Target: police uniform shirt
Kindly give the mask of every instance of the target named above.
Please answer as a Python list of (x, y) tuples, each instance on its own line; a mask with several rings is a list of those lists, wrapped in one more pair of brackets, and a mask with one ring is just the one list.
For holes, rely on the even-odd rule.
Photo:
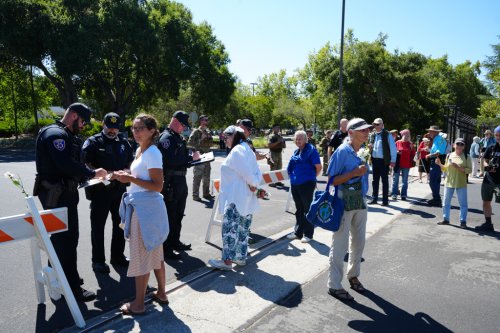
[(36, 167), (38, 175), (43, 179), (51, 181), (58, 181), (62, 179), (69, 179), (80, 180), (83, 178), (93, 178), (96, 172), (88, 168), (80, 162), (81, 148), (81, 140), (77, 137), (60, 121), (56, 121), (56, 123), (47, 126), (41, 129), (38, 135), (36, 143)]
[(128, 168), (133, 160), (133, 151), (128, 141), (119, 135), (114, 138), (109, 138), (102, 132), (87, 139), (84, 144), (82, 150), (82, 161), (89, 164), (95, 168), (104, 168), (105, 170), (112, 171), (122, 170)]
[(185, 139), (181, 135), (176, 133), (172, 129), (166, 128), (162, 133), (160, 137), (159, 141), (157, 145), (159, 149), (162, 154), (163, 160), (163, 165), (164, 171), (167, 170), (186, 171), (189, 164), (194, 159), (189, 155)]

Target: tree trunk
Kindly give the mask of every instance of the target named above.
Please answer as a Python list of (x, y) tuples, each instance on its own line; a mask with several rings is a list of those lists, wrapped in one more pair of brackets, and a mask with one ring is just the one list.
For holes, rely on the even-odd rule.
[(35, 124), (35, 133), (38, 132), (39, 127), (38, 120), (37, 108), (35, 92), (34, 88), (33, 77), (33, 68), (31, 64), (30, 67), (30, 76), (31, 92), (31, 96), (33, 107), (34, 116)]
[(18, 128), (18, 124), (17, 107), (16, 103), (15, 86), (13, 78), (11, 78), (11, 90), (12, 96), (13, 112), (14, 116), (15, 134), (15, 139), (17, 142), (18, 138), (19, 131)]

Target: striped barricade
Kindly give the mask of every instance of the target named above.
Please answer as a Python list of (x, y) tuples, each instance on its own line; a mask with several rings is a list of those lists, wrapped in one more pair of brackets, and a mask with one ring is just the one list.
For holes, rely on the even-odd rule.
[[(45, 285), (51, 299), (58, 300), (63, 294), (77, 326), (81, 328), (85, 327), (85, 322), (73, 294), (71, 290), (49, 237), (50, 234), (66, 231), (68, 222), (67, 207), (41, 211), (38, 211), (33, 197), (29, 196), (26, 199), (29, 210), (28, 214), (0, 218), (0, 245), (16, 241), (20, 241), (30, 239), (31, 243), (31, 251), (35, 285), (39, 304), (45, 303)], [(40, 250), (46, 251), (51, 267), (42, 265)]]
[[(205, 239), (205, 242), (215, 246), (214, 244), (210, 243), (212, 228), (215, 225), (220, 226), (222, 225), (222, 221), (219, 216), (218, 212), (219, 206), (219, 198), (218, 194), (220, 190), (220, 179), (212, 179), (211, 182), (211, 189), (212, 195), (217, 195), (212, 209), (212, 213), (210, 219)], [(262, 178), (261, 185), (274, 183), (288, 180), (289, 178), (288, 174), (285, 168), (281, 170), (271, 171), (262, 174)], [(291, 192), (289, 189), (289, 192), (285, 208), (285, 212), (288, 211), (291, 198)]]

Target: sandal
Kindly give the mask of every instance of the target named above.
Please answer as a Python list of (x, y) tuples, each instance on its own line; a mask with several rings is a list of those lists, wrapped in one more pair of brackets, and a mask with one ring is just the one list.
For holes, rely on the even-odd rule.
[(159, 297), (157, 294), (153, 293), (150, 295), (153, 300), (162, 305), (169, 305), (169, 301), (168, 298), (164, 300), (160, 298)]
[(349, 279), (349, 281), (351, 288), (352, 289), (360, 293), (362, 293), (366, 290), (357, 277), (352, 277), (354, 278)]
[(131, 308), (131, 304), (130, 303), (126, 303), (120, 307), (120, 310), (123, 315), (141, 315), (145, 314), (146, 310), (144, 310), (140, 312), (133, 311)]
[(327, 293), (341, 301), (353, 301), (354, 299), (346, 290), (342, 289), (331, 289), (331, 287)]

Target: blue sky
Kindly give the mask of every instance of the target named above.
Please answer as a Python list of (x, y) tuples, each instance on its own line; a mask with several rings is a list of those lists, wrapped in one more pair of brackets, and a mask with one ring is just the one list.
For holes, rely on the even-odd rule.
[[(230, 69), (245, 84), (256, 81), (258, 77), (284, 69), (290, 74), (306, 64), (310, 53), (318, 50), (328, 42), (340, 45), (341, 15), (342, 0), (177, 0), (191, 10), (195, 23), (206, 21), (212, 26), (216, 37), (224, 43), (231, 60)], [(484, 61), (486, 57), (492, 55), (491, 44), (499, 43), (500, 27), (500, 0), (346, 0), (345, 23), (345, 31), (350, 28), (354, 30), (355, 37), (362, 41), (374, 41), (380, 32), (388, 34), (387, 49), (392, 52), (397, 49), (404, 53), (411, 50), (434, 58), (447, 55), (450, 62), (455, 65), (467, 61)]]

